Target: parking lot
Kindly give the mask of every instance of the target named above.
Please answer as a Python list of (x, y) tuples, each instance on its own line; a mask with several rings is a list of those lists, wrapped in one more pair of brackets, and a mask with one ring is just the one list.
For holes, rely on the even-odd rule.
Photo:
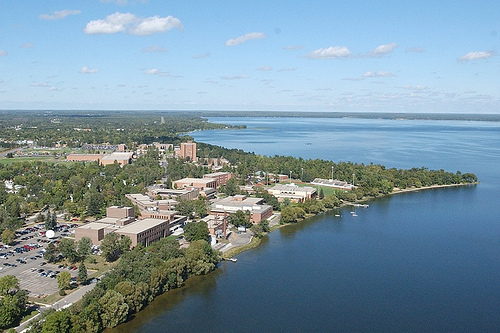
[(56, 275), (63, 270), (69, 271), (73, 277), (76, 277), (78, 271), (76, 268), (64, 267), (62, 265), (46, 263), (43, 257), (43, 253), (46, 246), (51, 242), (57, 243), (61, 237), (71, 235), (77, 225), (64, 223), (59, 223), (55, 235), (52, 239), (48, 239), (45, 235), (45, 231), (43, 223), (21, 229), (16, 232), (16, 241), (15, 245), (7, 247), (2, 245), (0, 248), (0, 276), (13, 275), (19, 279), (21, 288), (28, 290), (30, 296), (35, 297), (41, 297), (55, 293), (58, 289)]

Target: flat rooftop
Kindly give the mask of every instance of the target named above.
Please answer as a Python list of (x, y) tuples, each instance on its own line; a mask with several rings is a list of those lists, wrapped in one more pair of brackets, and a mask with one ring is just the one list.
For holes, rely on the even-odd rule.
[(121, 233), (138, 234), (142, 232), (162, 224), (164, 223), (168, 223), (168, 220), (157, 219), (147, 218), (148, 219), (139, 220), (128, 225), (115, 230), (116, 232)]
[(106, 155), (101, 159), (104, 160), (111, 160), (111, 161), (115, 160), (119, 161), (120, 160), (128, 160), (133, 157), (133, 153), (129, 152), (113, 152), (112, 154)]
[(105, 223), (91, 222), (89, 223), (78, 227), (78, 229), (87, 229), (98, 230), (109, 227), (113, 224)]

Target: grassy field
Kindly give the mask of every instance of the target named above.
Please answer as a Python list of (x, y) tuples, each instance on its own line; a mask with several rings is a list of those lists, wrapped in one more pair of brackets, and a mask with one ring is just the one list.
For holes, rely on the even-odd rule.
[(21, 162), (43, 161), (54, 161), (54, 157), (52, 156), (46, 156), (41, 157), (25, 157), (5, 158), (0, 158), (0, 164), (4, 164), (4, 165)]

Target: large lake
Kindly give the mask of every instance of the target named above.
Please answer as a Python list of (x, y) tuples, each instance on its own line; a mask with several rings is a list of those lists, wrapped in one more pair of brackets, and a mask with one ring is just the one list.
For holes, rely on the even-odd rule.
[(482, 183), (475, 186), (422, 191), (373, 200), (367, 209), (357, 209), (357, 218), (348, 213), (352, 208), (343, 208), (341, 219), (328, 212), (300, 224), (279, 229), (266, 237), (259, 248), (240, 254), (237, 263), (223, 263), (215, 273), (191, 279), (185, 287), (162, 295), (131, 321), (118, 327), (115, 331), (124, 332), (203, 331), (208, 332), (372, 331), (439, 332), (499, 332), (500, 325), (500, 123), (449, 121), (281, 118), (210, 118), (212, 122), (247, 125), (248, 129), (192, 132), (194, 140), (269, 155), (291, 155), (297, 157), (382, 164), (399, 168), (422, 167), (475, 173)]

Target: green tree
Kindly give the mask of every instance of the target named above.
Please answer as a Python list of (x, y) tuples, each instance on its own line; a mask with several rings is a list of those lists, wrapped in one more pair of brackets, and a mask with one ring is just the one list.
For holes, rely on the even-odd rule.
[(120, 238), (119, 245), (120, 249), (122, 253), (124, 253), (130, 250), (132, 243), (131, 239), (127, 236), (123, 236)]
[(14, 242), (15, 238), (15, 234), (12, 230), (8, 229), (4, 229), (6, 230), (3, 230), (2, 235), (1, 233), (2, 242), (7, 245), (12, 245)]
[(48, 262), (51, 263), (56, 262), (57, 258), (57, 253), (56, 246), (52, 242), (47, 245), (45, 253), (43, 255), (44, 259)]
[(184, 227), (184, 235), (187, 241), (192, 242), (192, 241), (201, 240), (205, 240), (205, 242), (208, 238), (209, 234), (208, 226), (206, 222), (200, 221), (202, 222), (194, 222), (186, 223)]
[(84, 261), (91, 253), (93, 244), (91, 239), (88, 237), (82, 237), (78, 243), (77, 246), (77, 253), (81, 261)]
[(77, 278), (79, 283), (81, 284), (85, 284), (86, 283), (88, 278), (88, 274), (87, 269), (84, 263), (82, 262), (79, 267), (78, 272)]
[(58, 249), (64, 257), (68, 259), (71, 263), (74, 263), (80, 260), (78, 253), (77, 254), (75, 243), (73, 239), (65, 238), (63, 238), (58, 245)]
[(51, 313), (45, 317), (45, 321), (43, 323), (41, 333), (66, 333), (70, 332), (71, 326), (71, 316), (68, 311), (64, 309), (65, 310), (57, 311)]
[(92, 189), (85, 194), (84, 199), (86, 203), (86, 212), (88, 216), (94, 216), (98, 217), (102, 216), (103, 210), (103, 209), (105, 205), (104, 195), (102, 193), (98, 192), (94, 189)]
[(57, 225), (57, 223), (56, 219), (54, 215), (50, 213), (49, 209), (46, 214), (45, 221), (45, 229), (48, 230), (54, 230)]
[(239, 209), (236, 213), (230, 214), (228, 219), (230, 223), (237, 227), (242, 226), (248, 228), (252, 227), (251, 216), (250, 211), (244, 210), (246, 211), (240, 210)]
[(319, 198), (320, 200), (324, 199), (325, 196), (323, 188), (321, 188), (319, 194)]
[(131, 241), (129, 237), (123, 237), (116, 233), (112, 232), (106, 235), (103, 239), (100, 247), (103, 255), (107, 262), (111, 262), (115, 261), (119, 258), (121, 254), (130, 249)]
[(233, 177), (226, 182), (226, 184), (220, 187), (220, 192), (224, 193), (229, 196), (232, 196), (238, 193), (238, 186), (236, 178)]
[(294, 206), (290, 206), (283, 208), (281, 212), (281, 218), (280, 222), (283, 223), (295, 223), (304, 218), (306, 213), (305, 212), (302, 208)]
[(57, 275), (57, 279), (58, 285), (59, 290), (65, 290), (70, 288), (71, 279), (71, 275), (70, 273), (66, 271), (62, 271)]
[(101, 311), (101, 309), (97, 299), (93, 299), (93, 301), (85, 306), (83, 308), (79, 313), (72, 316), (72, 327), (71, 332), (76, 333), (84, 332), (89, 333), (97, 333), (102, 331), (102, 325), (101, 320), (99, 314)]
[(26, 291), (20, 289), (18, 279), (10, 274), (6, 276), (0, 277), (0, 328), (8, 328), (20, 319), (26, 308), (27, 296)]
[(4, 205), (5, 208), (7, 213), (8, 213), (11, 218), (19, 218), (21, 210), (20, 207), (20, 199), (18, 196), (14, 195), (9, 195)]
[(340, 207), (340, 205), (341, 203), (339, 198), (333, 195), (327, 195), (322, 201), (325, 207), (330, 209), (333, 208)]
[(202, 275), (206, 274), (214, 269), (216, 264), (221, 260), (217, 252), (210, 245), (207, 241), (203, 240), (196, 240), (191, 243), (189, 247), (185, 251), (185, 258), (187, 266), (187, 270), (189, 274)]
[(108, 290), (104, 296), (100, 298), (99, 303), (101, 308), (101, 312), (100, 316), (104, 327), (111, 328), (116, 326), (126, 320), (128, 314), (129, 308), (123, 296), (118, 292), (114, 290)]

